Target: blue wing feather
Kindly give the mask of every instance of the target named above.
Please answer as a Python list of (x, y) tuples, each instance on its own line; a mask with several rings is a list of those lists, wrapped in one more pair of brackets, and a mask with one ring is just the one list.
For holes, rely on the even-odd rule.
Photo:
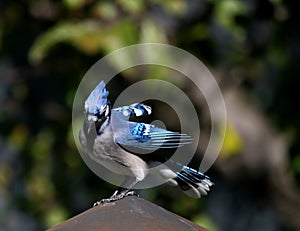
[(151, 139), (150, 128), (151, 130), (151, 125), (146, 124), (142, 123), (130, 123), (129, 125), (129, 129), (131, 134), (134, 139), (140, 142), (145, 142)]
[(115, 142), (125, 148), (132, 147), (140, 149), (149, 150), (155, 150), (161, 148), (176, 148), (192, 142), (192, 138), (188, 135), (170, 131), (160, 128), (150, 124), (141, 123), (128, 121), (127, 119), (132, 116), (138, 117), (151, 114), (151, 107), (140, 103), (136, 103), (129, 106), (125, 106), (113, 109), (112, 112), (112, 123), (114, 131), (114, 136)]
[(122, 116), (130, 117), (134, 116), (137, 117), (141, 116), (150, 115), (152, 111), (151, 107), (144, 104), (138, 103), (136, 103), (129, 106), (123, 106), (118, 108), (114, 108), (113, 111), (116, 112), (120, 112), (124, 115)]
[(159, 148), (176, 148), (192, 142), (192, 138), (188, 135), (170, 131), (157, 127), (153, 125), (142, 123), (132, 122), (128, 122), (128, 132), (121, 132), (116, 134), (115, 140), (117, 144), (148, 150), (155, 150)]

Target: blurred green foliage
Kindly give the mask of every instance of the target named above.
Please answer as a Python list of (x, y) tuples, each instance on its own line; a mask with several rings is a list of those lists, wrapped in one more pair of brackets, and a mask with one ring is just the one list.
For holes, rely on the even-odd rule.
[[(143, 42), (167, 43), (178, 46), (192, 53), (209, 65), (228, 74), (222, 80), (230, 85), (238, 82), (240, 87), (259, 102), (266, 115), (284, 132), (289, 133), (292, 140), (289, 155), (290, 164), (293, 174), (300, 179), (300, 140), (300, 113), (298, 99), (298, 81), (300, 53), (298, 21), (299, 23), (298, 1), (270, 0), (257, 1), (217, 0), (198, 1), (194, 0), (156, 0), (142, 1), (126, 0), (104, 1), (68, 0), (60, 1), (43, 0), (35, 1), (24, 0), (20, 1), (1, 1), (0, 6), (0, 175), (0, 230), (36, 230), (52, 226), (88, 208), (97, 199), (108, 196), (115, 188), (99, 179), (86, 167), (79, 154), (74, 143), (71, 125), (71, 114), (73, 98), (77, 87), (86, 70), (100, 58), (112, 51), (125, 46)], [(195, 201), (177, 190), (169, 187), (163, 186), (143, 192), (144, 196), (179, 214), (204, 225), (213, 230), (220, 230), (217, 225), (204, 214), (205, 200)], [(233, 156), (241, 150), (243, 143), (235, 129), (229, 125), (223, 150), (225, 155)], [(114, 86), (121, 89), (140, 73), (128, 70)], [(161, 75), (162, 71), (154, 68), (152, 72), (145, 74), (145, 78)], [(124, 61), (127, 57), (121, 57), (112, 64), (118, 66), (118, 62)]]

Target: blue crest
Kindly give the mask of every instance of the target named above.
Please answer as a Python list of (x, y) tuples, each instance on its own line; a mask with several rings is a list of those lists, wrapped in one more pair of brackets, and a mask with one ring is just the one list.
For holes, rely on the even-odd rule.
[(107, 98), (109, 94), (110, 93), (106, 90), (104, 81), (101, 81), (91, 93), (85, 102), (85, 109), (88, 114), (95, 115), (101, 114), (109, 102)]

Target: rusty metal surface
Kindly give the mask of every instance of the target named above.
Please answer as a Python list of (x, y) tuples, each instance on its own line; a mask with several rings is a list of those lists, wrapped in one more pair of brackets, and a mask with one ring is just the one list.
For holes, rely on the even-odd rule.
[(142, 231), (142, 230), (149, 231), (159, 231), (163, 230), (178, 231), (203, 231), (207, 230), (182, 217), (168, 211), (150, 202), (134, 196), (130, 196), (118, 201), (103, 205), (96, 206), (52, 228), (48, 229), (48, 231), (59, 231), (63, 230), (66, 231), (70, 230), (75, 231), (81, 231), (85, 230), (92, 231)]

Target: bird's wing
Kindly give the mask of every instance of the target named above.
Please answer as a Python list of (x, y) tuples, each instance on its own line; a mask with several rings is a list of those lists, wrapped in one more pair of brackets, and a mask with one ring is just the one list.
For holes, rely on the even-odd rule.
[(151, 107), (147, 105), (139, 103), (135, 103), (128, 106), (124, 106), (112, 109), (114, 113), (122, 113), (123, 116), (128, 117), (136, 117), (150, 115), (152, 111)]
[(121, 146), (130, 147), (134, 147), (140, 149), (151, 150), (155, 150), (161, 148), (176, 148), (192, 142), (192, 138), (188, 135), (170, 131), (157, 127), (153, 125), (143, 123), (131, 122), (126, 121), (126, 126), (121, 129), (115, 133), (115, 142)]

